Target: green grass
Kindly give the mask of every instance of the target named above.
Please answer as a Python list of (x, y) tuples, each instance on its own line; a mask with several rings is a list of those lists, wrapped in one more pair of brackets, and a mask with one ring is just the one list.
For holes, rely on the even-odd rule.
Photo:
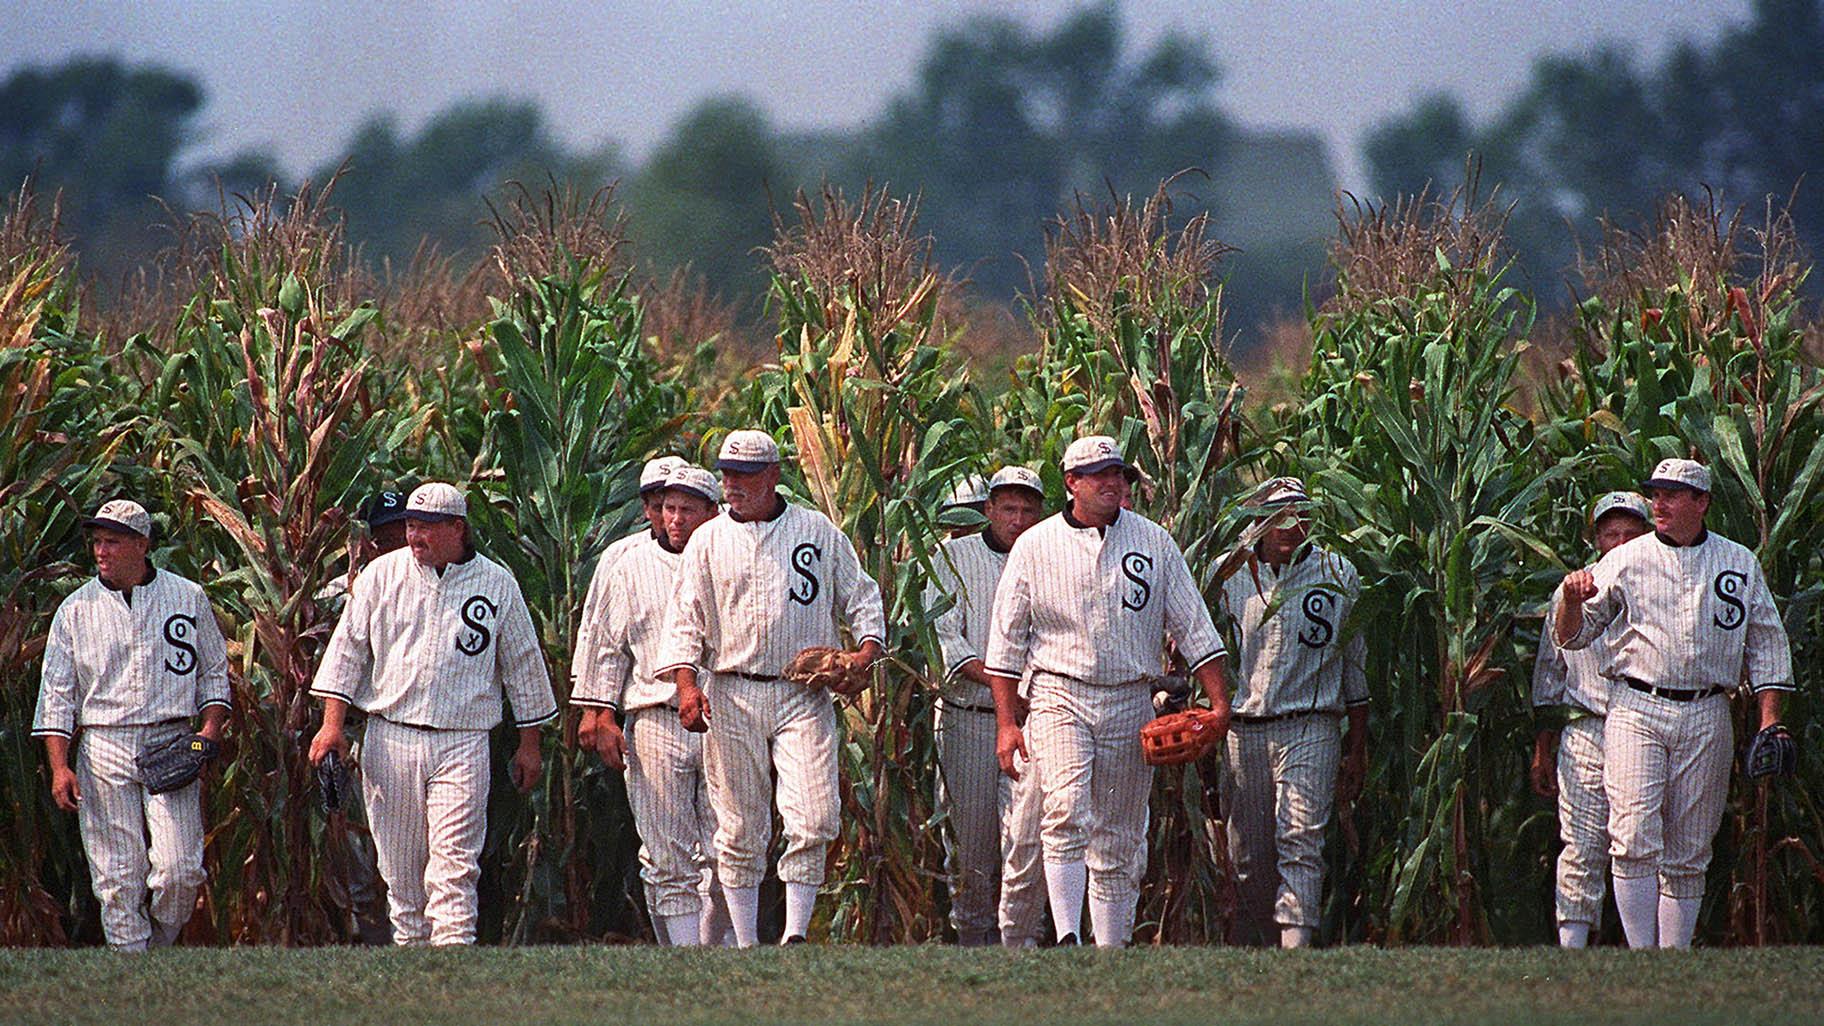
[(959, 1023), (1197, 1023), (1402, 1023), (1815, 1023), (1824, 1018), (1824, 950), (1799, 948), (1635, 953), (1610, 949), (1574, 953), (1545, 950), (1352, 949), (1295, 953), (1189, 948), (1103, 953), (1085, 950), (1016, 953), (927, 947), (886, 949), (809, 947), (789, 950), (674, 952), (644, 946), (456, 950), (190, 949), (126, 957), (99, 951), (0, 951), (0, 1023), (272, 1023), (345, 1024), (647, 1022), (666, 1024), (774, 1022)]

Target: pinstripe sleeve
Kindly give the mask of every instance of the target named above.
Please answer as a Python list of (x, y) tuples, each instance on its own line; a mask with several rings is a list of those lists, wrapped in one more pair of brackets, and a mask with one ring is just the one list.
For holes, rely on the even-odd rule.
[(1596, 595), (1584, 603), (1582, 629), (1562, 646), (1565, 650), (1584, 650), (1605, 632), (1626, 607), (1626, 597), (1621, 586), (1620, 561), (1628, 550), (1625, 546), (1617, 549), (1598, 563), (1592, 570), (1597, 588)]
[(1165, 588), (1164, 618), (1166, 631), (1191, 670), (1225, 654), (1226, 648), (1180, 549), (1167, 542), (1162, 578)]
[(54, 613), (42, 660), (41, 685), (32, 730), (34, 736), (54, 735), (68, 738), (73, 736), (76, 723), (77, 699), (71, 633), (67, 601)]
[(589, 704), (619, 709), (633, 666), (630, 625), (633, 616), (632, 597), (634, 581), (623, 581), (609, 592), (593, 658), (595, 664), (594, 681)]
[(996, 591), (987, 650), (984, 661), (988, 671), (999, 676), (1019, 679), (1024, 676), (1030, 649), (1032, 626), (1032, 597), (1028, 566), (1032, 545), (1022, 546), (1015, 544)]
[(347, 603), (321, 659), (310, 689), (310, 695), (320, 698), (334, 698), (353, 705), (353, 697), (372, 672), (374, 659), (369, 622), (373, 612), (371, 571), (356, 578), (352, 585)]
[(708, 629), (709, 603), (713, 601), (713, 579), (708, 557), (708, 543), (702, 539), (706, 524), (685, 547), (674, 596), (665, 619), (662, 642), (657, 653), (655, 676), (662, 677), (670, 670), (687, 667), (701, 671)]
[(1764, 690), (1795, 690), (1789, 639), (1764, 576), (1758, 569), (1752, 576), (1754, 585), (1746, 628), (1744, 661), (1747, 681), (1752, 691), (1757, 693)]
[(591, 696), (597, 693), (597, 683), (591, 679), (598, 666), (597, 657), (600, 651), (599, 626), (604, 610), (611, 559), (606, 549), (598, 559), (581, 613), (578, 631), (572, 654), (571, 672), (572, 704), (589, 704), (579, 700), (579, 696)]
[(199, 711), (210, 706), (231, 707), (232, 703), (227, 667), (227, 656), (225, 640), (208, 597), (199, 587), (196, 592), (199, 656), (199, 667), (196, 676), (196, 706)]
[(1349, 639), (1344, 648), (1342, 667), (1343, 699), (1346, 708), (1368, 704), (1369, 698), (1365, 670), (1365, 640), (1359, 629)]
[(1562, 602), (1562, 590), (1556, 590), (1551, 598), (1540, 636), (1532, 683), (1531, 704), (1536, 708), (1563, 705), (1566, 701), (1568, 661), (1554, 639), (1554, 627)]
[(543, 653), (529, 611), (517, 582), (509, 582), (508, 600), (501, 615), (501, 636), (498, 644), (497, 657), (502, 686), (511, 707), (515, 727), (524, 728), (548, 722), (556, 716), (558, 711)]
[(966, 639), (964, 611), (966, 599), (964, 585), (952, 562), (954, 556), (947, 545), (939, 548), (934, 564), (935, 576), (924, 590), (924, 601), (927, 612), (947, 599), (951, 605), (935, 618), (934, 627), (939, 643), (946, 676), (955, 674), (960, 667), (982, 657)]
[(834, 575), (837, 592), (835, 597), (839, 606), (839, 615), (859, 645), (870, 639), (885, 647), (887, 638), (881, 592), (878, 584), (863, 568), (853, 543), (832, 524), (829, 528), (840, 563)]

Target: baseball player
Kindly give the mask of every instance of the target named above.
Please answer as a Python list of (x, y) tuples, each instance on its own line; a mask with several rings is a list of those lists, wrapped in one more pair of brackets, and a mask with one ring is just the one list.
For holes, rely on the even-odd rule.
[[(1224, 582), (1219, 600), (1224, 615), (1235, 627), (1233, 716), (1221, 776), (1229, 848), (1238, 890), (1237, 941), (1296, 948), (1309, 946), (1319, 922), (1324, 874), (1323, 840), (1336, 796), (1351, 802), (1360, 792), (1366, 766), (1367, 696), (1361, 636), (1345, 630), (1359, 592), (1358, 572), (1346, 558), (1309, 542), (1308, 495), (1301, 480), (1284, 476), (1266, 482), (1248, 502), (1258, 515), (1282, 517), (1276, 526), (1268, 526), (1244, 564)], [(1338, 729), (1345, 716), (1349, 724), (1345, 740)]]
[[(1565, 651), (1554, 642), (1552, 627), (1562, 595), (1555, 593), (1541, 635), (1533, 682), (1532, 703), (1543, 724), (1536, 735), (1530, 778), (1536, 794), (1557, 800), (1563, 846), (1557, 860), (1554, 913), (1561, 947), (1585, 948), (1592, 928), (1599, 921), (1609, 860), (1608, 805), (1603, 779), (1605, 718), (1610, 704), (1611, 682), (1601, 674), (1613, 633), (1605, 635), (1580, 651)], [(1591, 536), (1599, 557), (1649, 531), (1652, 512), (1647, 499), (1633, 492), (1613, 492), (1600, 497), (1590, 515)]]
[(464, 496), (452, 485), (435, 481), (415, 488), (406, 501), (408, 547), (377, 558), (356, 580), (349, 603), (325, 651), (310, 692), (324, 701), (324, 723), (309, 747), (313, 765), (334, 750), (346, 761), (349, 743), (342, 730), (348, 707), (355, 704), (368, 715), (361, 764), (363, 793), (388, 894), (395, 944), (473, 944), (477, 910), (476, 887), (491, 775), (489, 733), (502, 719), (502, 692), (512, 708), (520, 742), (509, 767), (514, 784), (527, 792), (540, 776), (540, 725), (556, 717), (557, 707), (529, 612), (512, 573), (473, 549)]
[(1602, 676), (1614, 681), (1604, 735), (1604, 784), (1610, 807), (1611, 870), (1618, 909), (1630, 947), (1688, 947), (1692, 941), (1713, 840), (1723, 816), (1734, 743), (1728, 694), (1744, 683), (1756, 698), (1762, 728), (1780, 724), (1781, 692), (1793, 689), (1789, 641), (1760, 567), (1751, 550), (1706, 530), (1711, 483), (1709, 468), (1688, 459), (1667, 459), (1642, 486), (1650, 497), (1655, 531), (1614, 548), (1592, 568), (1567, 575), (1555, 621), (1556, 639), (1566, 650), (1581, 650), (1612, 629)]
[(58, 605), (47, 638), (32, 733), (45, 741), (52, 796), (59, 808), (76, 814), (108, 945), (119, 951), (137, 951), (171, 945), (191, 916), (204, 878), (204, 835), (199, 781), (154, 796), (145, 789), (135, 762), (139, 754), (192, 731), (192, 720), (202, 718), (198, 734), (220, 743), (230, 703), (225, 643), (209, 601), (199, 585), (150, 564), (152, 518), (139, 503), (117, 498), (83, 521), (98, 573)]
[[(780, 679), (787, 662), (808, 646), (840, 646), (839, 619), (859, 644), (848, 656), (852, 669), (866, 669), (883, 653), (885, 626), (879, 587), (863, 570), (853, 545), (828, 518), (778, 495), (780, 474), (778, 445), (763, 431), (731, 431), (717, 458), (729, 511), (698, 528), (684, 550), (674, 601), (656, 663), (677, 687), (680, 719), (688, 730), (708, 731), (703, 754), (716, 826), (716, 868), (740, 947), (757, 944), (758, 894), (769, 846), (775, 797), (787, 841), (777, 869), (787, 897), (783, 944), (804, 941), (824, 875), (827, 847), (839, 834), (836, 710), (829, 695)], [(866, 680), (856, 673), (856, 691)]]
[[(1012, 804), (1014, 781), (999, 772), (995, 749), (995, 709), (982, 656), (986, 646), (995, 589), (1014, 541), (1043, 516), (1043, 485), (1038, 475), (1026, 467), (1008, 466), (986, 483), (985, 530), (945, 541), (934, 563), (935, 575), (925, 594), (927, 609), (949, 603), (934, 623), (945, 665), (945, 683), (938, 701), (935, 730), (939, 759), (936, 802), (951, 827), (946, 835), (952, 922), (961, 945), (974, 947), (995, 942), (999, 868), (1002, 857), (1002, 804)], [(1036, 921), (1027, 934), (1001, 938), (1013, 947), (1036, 943)], [(1038, 890), (1028, 880), (1028, 894)]]
[[(1153, 714), (1151, 682), (1163, 671), (1165, 644), (1170, 639), (1222, 718), (1228, 717), (1229, 701), (1221, 660), (1225, 650), (1181, 552), (1164, 528), (1122, 507), (1127, 467), (1113, 438), (1087, 435), (1068, 446), (1062, 463), (1069, 500), (1065, 510), (1028, 530), (1011, 550), (996, 596), (986, 660), (997, 710), (997, 754), (1004, 773), (1015, 775), (1017, 755), (1029, 755), (1043, 793), (1042, 848), (1049, 903), (1060, 944), (1078, 943), (1086, 889), (1096, 944), (1123, 947), (1130, 938), (1138, 894), (1135, 861), (1142, 857), (1151, 773), (1142, 756), (1137, 733)], [(1018, 686), (1031, 673), (1030, 714), (1022, 730)]]
[(600, 647), (594, 652), (578, 652), (577, 661), (589, 665), (570, 701), (584, 710), (578, 732), (578, 744), (599, 754), (612, 769), (625, 769), (634, 822), (641, 838), (641, 874), (662, 943), (680, 947), (720, 941), (716, 888), (712, 859), (715, 822), (703, 770), (702, 735), (685, 730), (677, 715), (675, 686), (656, 675), (654, 659), (676, 584), (683, 550), (694, 531), (716, 516), (722, 492), (717, 478), (708, 471), (685, 465), (671, 469), (660, 494), (662, 510), (653, 532), (625, 550), (603, 582), (600, 622), (589, 626)]
[(672, 470), (688, 464), (682, 457), (667, 455), (648, 460), (643, 466), (639, 483), (643, 527), (607, 546), (598, 558), (579, 621), (579, 629), (571, 667), (572, 691), (600, 689), (585, 677), (597, 665), (594, 660), (581, 658), (581, 654), (599, 652), (600, 644), (594, 633), (603, 622), (603, 607), (608, 597), (607, 586), (614, 565), (622, 555), (634, 548), (651, 542), (659, 533), (664, 486)]

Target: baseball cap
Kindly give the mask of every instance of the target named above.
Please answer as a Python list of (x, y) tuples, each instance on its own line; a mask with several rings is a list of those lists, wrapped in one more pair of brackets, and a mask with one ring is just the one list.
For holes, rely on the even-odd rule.
[(1670, 458), (1660, 462), (1655, 468), (1651, 477), (1642, 483), (1642, 491), (1650, 491), (1657, 489), (1682, 488), (1707, 494), (1711, 489), (1711, 475), (1708, 468), (1692, 459)]
[(1010, 465), (996, 472), (988, 483), (987, 491), (989, 495), (1000, 488), (1009, 487), (1020, 487), (1028, 489), (1043, 497), (1044, 493), (1043, 483), (1038, 473), (1025, 466)]
[(100, 528), (136, 534), (149, 539), (152, 531), (152, 521), (150, 515), (142, 505), (131, 500), (117, 499), (103, 503), (94, 516), (82, 520), (83, 528)]
[(1250, 504), (1262, 507), (1297, 506), (1308, 504), (1310, 500), (1305, 484), (1297, 477), (1276, 477), (1264, 482), (1250, 499)]
[(684, 458), (674, 455), (666, 455), (647, 461), (641, 471), (639, 486), (639, 493), (644, 495), (652, 491), (666, 486), (668, 476), (678, 468), (688, 465)]
[(1091, 435), (1076, 439), (1068, 446), (1062, 460), (1062, 469), (1067, 473), (1090, 474), (1113, 467), (1127, 468), (1127, 464), (1121, 454), (1115, 439), (1105, 435)]
[(745, 473), (758, 472), (781, 461), (777, 444), (768, 433), (759, 430), (745, 429), (730, 432), (724, 440), (719, 452), (716, 469)]
[(455, 486), (442, 482), (427, 482), (413, 490), (407, 500), (404, 516), (411, 519), (427, 522), (435, 522), (453, 519), (466, 519), (466, 498)]
[(382, 490), (372, 495), (364, 506), (360, 516), (370, 529), (376, 528), (403, 519), (405, 515), (406, 495), (398, 490)]
[(1619, 511), (1628, 513), (1648, 522), (1652, 520), (1651, 506), (1646, 498), (1634, 492), (1618, 491), (1608, 493), (1600, 497), (1592, 508), (1589, 520), (1593, 526), (1609, 513)]
[(669, 477), (663, 488), (675, 489), (695, 495), (715, 503), (722, 502), (722, 491), (720, 482), (716, 475), (702, 468), (684, 464), (671, 470)]
[(987, 499), (990, 488), (988, 483), (981, 475), (971, 474), (955, 482), (946, 496), (940, 508), (945, 509), (962, 506), (979, 508)]

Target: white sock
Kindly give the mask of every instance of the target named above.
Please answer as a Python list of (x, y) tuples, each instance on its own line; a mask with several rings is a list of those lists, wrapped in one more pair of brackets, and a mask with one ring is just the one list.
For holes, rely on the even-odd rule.
[(1560, 947), (1570, 949), (1581, 949), (1587, 947), (1591, 923), (1567, 921), (1558, 924), (1558, 943)]
[(667, 946), (686, 947), (700, 945), (701, 929), (701, 914), (696, 912), (677, 915), (664, 916)]
[(1312, 944), (1313, 932), (1311, 927), (1297, 926), (1282, 926), (1280, 930), (1280, 948), (1285, 949), (1308, 948)]
[(1016, 937), (1003, 935), (1002, 940), (1003, 947), (1014, 949), (1032, 949), (1039, 945), (1036, 937)]
[(1658, 941), (1660, 947), (1685, 949), (1691, 947), (1696, 923), (1701, 907), (1701, 898), (1676, 898), (1660, 894), (1657, 907)]
[(1087, 885), (1087, 870), (1084, 862), (1066, 863), (1044, 862), (1048, 897), (1058, 939), (1062, 940), (1067, 935), (1076, 935), (1080, 941), (1082, 911)]
[(733, 942), (730, 918), (727, 904), (720, 887), (712, 883), (703, 900), (700, 911), (699, 936), (702, 944), (713, 946), (732, 946)]
[(786, 882), (785, 886), (786, 909), (785, 924), (782, 939), (793, 937), (807, 937), (813, 915), (818, 892), (818, 885), (792, 882)]
[(743, 948), (754, 947), (758, 944), (757, 929), (759, 887), (734, 887), (723, 884), (723, 890), (736, 940), (736, 946)]
[(1090, 898), (1089, 905), (1092, 930), (1097, 947), (1125, 948), (1132, 937), (1133, 901), (1120, 899), (1113, 901)]
[(1655, 876), (1613, 878), (1613, 891), (1629, 948), (1648, 948), (1658, 946), (1658, 882)]

